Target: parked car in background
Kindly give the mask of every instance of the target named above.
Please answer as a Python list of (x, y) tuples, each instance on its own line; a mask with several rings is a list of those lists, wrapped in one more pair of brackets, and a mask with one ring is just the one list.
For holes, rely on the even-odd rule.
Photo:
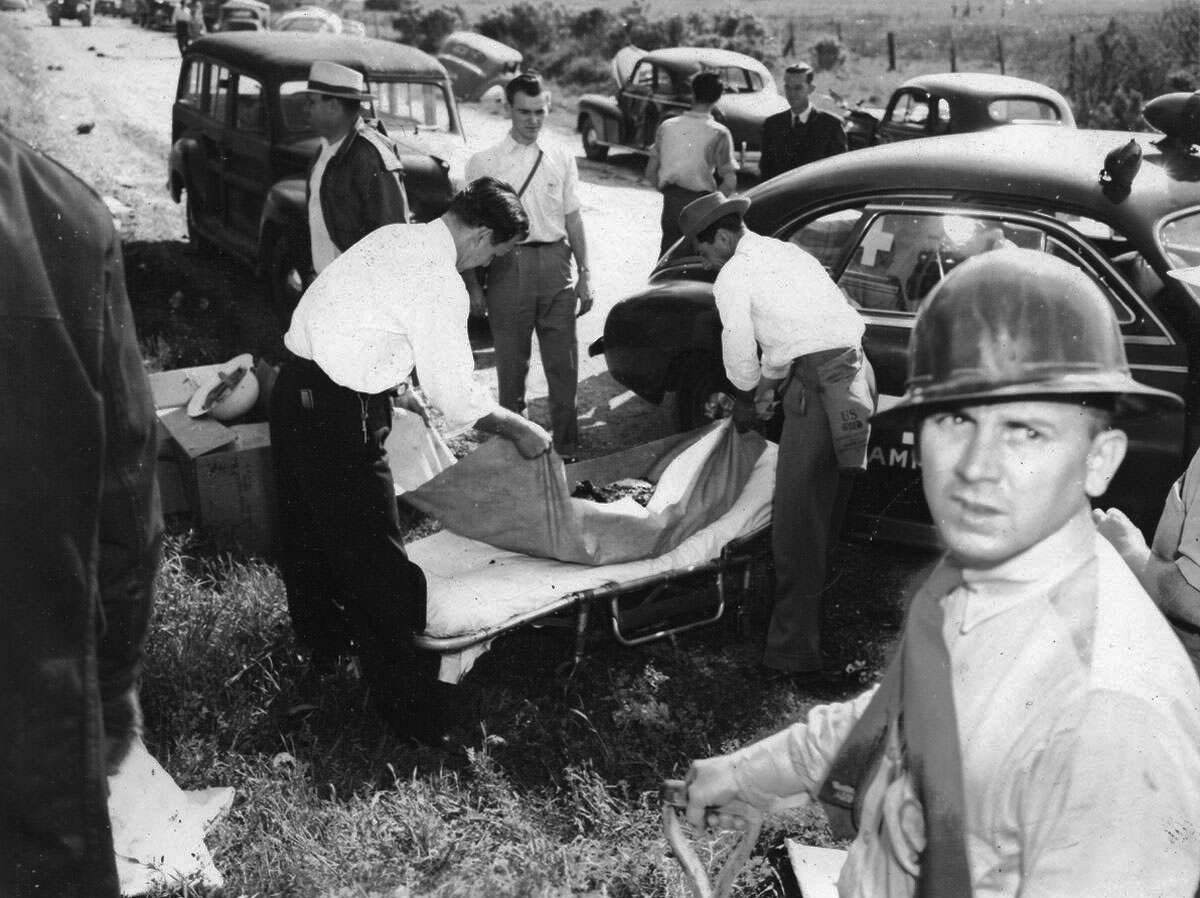
[(46, 11), (52, 26), (58, 27), (63, 19), (75, 19), (84, 27), (91, 26), (94, 15), (94, 6), (95, 0), (47, 0)]
[(29, 8), (28, 0), (0, 0), (0, 11), (27, 11)]
[(1058, 92), (1034, 81), (1008, 76), (974, 73), (945, 73), (919, 76), (908, 80), (895, 90), (880, 116), (876, 110), (848, 109), (846, 116), (847, 143), (850, 149), (923, 137), (979, 131), (1010, 124), (1028, 124), (1075, 127), (1075, 120), (1069, 102)]
[(212, 30), (219, 32), (266, 30), (269, 26), (271, 10), (268, 4), (259, 0), (227, 0), (218, 7), (216, 24)]
[(336, 13), (318, 6), (303, 6), (280, 15), (273, 24), (274, 30), (282, 32), (295, 32), (317, 34), (342, 34), (342, 20)]
[(756, 165), (761, 152), (762, 123), (768, 116), (788, 108), (786, 100), (780, 95), (770, 71), (756, 59), (733, 51), (700, 47), (660, 49), (649, 53), (627, 47), (613, 63), (619, 89), (614, 97), (586, 94), (580, 99), (577, 126), (587, 159), (603, 160), (612, 146), (647, 154), (660, 122), (687, 110), (692, 105), (691, 78), (700, 71), (713, 71), (720, 75), (725, 93), (713, 108), (714, 116), (729, 128), (741, 163)]
[(346, 36), (359, 37), (366, 37), (366, 25), (362, 22), (341, 17), (342, 29), (341, 33)]
[(451, 78), (456, 96), (461, 100), (478, 101), (486, 91), (496, 85), (504, 86), (520, 69), (524, 58), (520, 52), (496, 40), (473, 32), (459, 31), (452, 33), (444, 40), (437, 57), (446, 69)]
[(442, 214), (453, 194), (467, 151), (449, 78), (437, 60), (415, 48), (388, 41), (334, 35), (257, 32), (211, 34), (191, 44), (183, 56), (172, 115), (172, 143), (168, 163), (168, 188), (175, 202), (186, 201), (188, 236), (199, 252), (221, 250), (255, 267), (266, 279), (275, 308), (290, 311), (299, 295), (299, 273), (307, 259), (309, 245), (304, 178), (320, 147), (320, 139), (309, 123), (306, 87), (312, 61), (329, 60), (363, 72), (371, 99), (364, 103), (364, 117), (382, 124), (399, 146), (409, 200), (416, 220), (428, 221)]
[[(866, 325), (864, 347), (874, 367), (883, 408), (903, 393), (909, 339), (916, 313), (934, 285), (963, 260), (996, 247), (1017, 245), (1072, 261), (1103, 287), (1116, 314), (1134, 375), (1143, 382), (1184, 396), (1187, 412), (1129, 425), (1131, 452), (1104, 501), (1121, 507), (1143, 528), (1155, 525), (1162, 499), (1200, 441), (1200, 290), (1169, 275), (1172, 270), (1200, 265), (1200, 157), (1186, 148), (1122, 132), (1012, 126), (979, 133), (900, 143), (843, 154), (779, 176), (752, 189), (747, 224), (753, 231), (793, 242), (815, 255), (861, 313)], [(721, 363), (721, 326), (712, 295), (712, 276), (687, 241), (681, 241), (658, 263), (645, 289), (613, 306), (591, 354), (603, 352), (615, 380), (655, 404), (672, 394), (682, 426), (700, 425), (716, 394), (731, 390)], [(931, 542), (935, 537), (921, 491), (913, 432), (886, 424), (872, 431), (868, 468), (855, 487), (853, 527), (861, 534), (913, 542)], [(1105, 184), (1099, 176), (1109, 154), (1133, 138), (1143, 153), (1140, 169), (1126, 192), (1117, 179)]]

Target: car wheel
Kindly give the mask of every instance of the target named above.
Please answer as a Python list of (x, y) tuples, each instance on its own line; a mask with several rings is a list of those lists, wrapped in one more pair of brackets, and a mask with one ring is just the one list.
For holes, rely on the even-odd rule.
[(291, 316), (303, 292), (303, 284), (299, 270), (286, 238), (278, 237), (273, 242), (270, 247), (266, 274), (271, 305), (281, 326), (285, 330), (290, 326)]
[(595, 127), (589, 119), (582, 132), (582, 142), (586, 158), (592, 161), (603, 161), (607, 157), (609, 149), (608, 147), (599, 143)]
[(676, 415), (680, 430), (688, 430), (708, 424), (717, 417), (723, 417), (724, 413), (713, 414), (715, 403), (728, 394), (729, 387), (720, 369), (720, 361), (704, 356), (694, 356), (684, 364), (676, 393)]
[(194, 205), (191, 196), (191, 191), (188, 191), (186, 210), (186, 217), (189, 241), (198, 254), (206, 257), (214, 255), (217, 249), (214, 243), (202, 234), (196, 220)]

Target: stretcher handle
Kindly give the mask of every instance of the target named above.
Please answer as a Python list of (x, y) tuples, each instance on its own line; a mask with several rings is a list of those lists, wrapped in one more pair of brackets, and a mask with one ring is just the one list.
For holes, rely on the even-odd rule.
[(718, 809), (714, 808), (709, 811), (740, 817), (746, 821), (746, 827), (742, 832), (739, 840), (719, 871), (715, 883), (709, 878), (708, 873), (683, 829), (681, 812), (687, 807), (687, 784), (681, 780), (665, 780), (660, 789), (664, 831), (672, 852), (682, 868), (689, 886), (696, 898), (727, 898), (738, 874), (744, 866), (757, 842), (763, 821), (762, 814), (755, 808), (741, 802), (735, 802)]

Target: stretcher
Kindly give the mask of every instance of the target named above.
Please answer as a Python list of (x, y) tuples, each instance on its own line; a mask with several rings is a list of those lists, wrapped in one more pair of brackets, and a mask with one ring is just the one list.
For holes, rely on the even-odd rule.
[[(405, 546), (411, 560), (423, 569), (427, 583), (427, 627), (415, 640), (417, 647), (441, 653), (440, 680), (458, 683), (497, 637), (530, 625), (574, 619), (575, 642), (573, 662), (577, 664), (583, 656), (588, 625), (594, 607), (607, 609), (615, 639), (626, 645), (637, 645), (718, 621), (731, 604), (738, 587), (748, 587), (751, 561), (766, 551), (778, 447), (768, 443), (737, 500), (728, 511), (663, 555), (630, 562), (598, 566), (570, 563), (508, 551), (443, 530)], [(578, 480), (602, 477), (611, 456), (567, 466), (568, 477)], [(701, 583), (709, 583), (714, 589), (699, 590)]]

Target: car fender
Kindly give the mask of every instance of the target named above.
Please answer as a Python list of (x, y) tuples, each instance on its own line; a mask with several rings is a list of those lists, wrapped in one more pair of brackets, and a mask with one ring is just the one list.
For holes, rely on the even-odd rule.
[(621, 113), (615, 98), (592, 94), (585, 94), (578, 102), (577, 132), (581, 133), (589, 118), (600, 140), (606, 143), (619, 143)]
[(680, 379), (697, 356), (708, 356), (718, 368), (721, 364), (720, 321), (713, 298), (711, 284), (697, 281), (679, 280), (653, 286), (614, 305), (606, 319), (603, 337), (603, 345), (608, 369), (615, 379), (648, 401), (660, 403), (665, 392), (678, 390)]

